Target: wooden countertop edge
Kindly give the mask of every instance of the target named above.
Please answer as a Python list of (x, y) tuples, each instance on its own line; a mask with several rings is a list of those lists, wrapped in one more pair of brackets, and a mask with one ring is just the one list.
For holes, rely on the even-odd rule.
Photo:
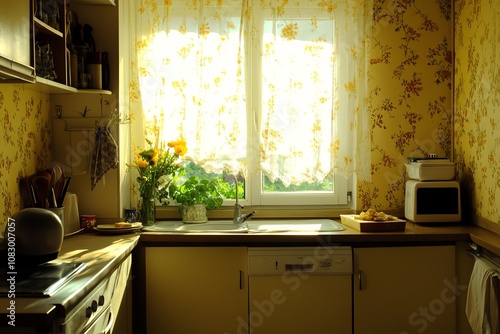
[(480, 246), (499, 256), (500, 256), (500, 236), (489, 231), (484, 229), (476, 231), (470, 235), (471, 241)]

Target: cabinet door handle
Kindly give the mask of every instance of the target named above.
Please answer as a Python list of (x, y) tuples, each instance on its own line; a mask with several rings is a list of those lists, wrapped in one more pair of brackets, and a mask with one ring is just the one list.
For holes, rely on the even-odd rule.
[(363, 274), (363, 273), (360, 269), (358, 272), (359, 288), (360, 291), (363, 290), (362, 280)]
[(239, 286), (240, 290), (243, 289), (243, 283), (244, 275), (242, 270), (240, 270), (239, 273)]

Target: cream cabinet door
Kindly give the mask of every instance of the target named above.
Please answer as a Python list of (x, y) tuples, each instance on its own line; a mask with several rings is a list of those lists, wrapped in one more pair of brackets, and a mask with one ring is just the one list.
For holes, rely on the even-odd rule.
[(455, 246), (423, 246), (413, 247), (354, 248), (354, 279), (353, 284), (354, 294), (354, 334), (391, 333), (396, 334), (417, 333), (435, 334), (456, 333), (456, 298), (465, 291), (456, 283), (455, 266)]
[(0, 55), (25, 65), (30, 66), (30, 0), (18, 0), (16, 1), (2, 1), (0, 13)]
[(146, 309), (147, 333), (163, 333), (188, 334), (198, 333), (211, 334), (235, 333), (242, 330), (246, 331), (248, 312), (247, 247), (147, 247), (146, 252)]

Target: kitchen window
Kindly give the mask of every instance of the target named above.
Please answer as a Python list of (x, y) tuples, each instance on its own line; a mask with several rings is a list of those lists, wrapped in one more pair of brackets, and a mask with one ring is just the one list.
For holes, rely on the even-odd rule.
[(369, 170), (369, 152), (367, 122), (362, 101), (365, 97), (366, 69), (364, 22), (368, 15), (364, 7), (354, 0), (335, 4), (329, 1), (300, 0), (289, 3), (277, 0), (259, 1), (236, 0), (188, 1), (173, 0), (124, 5), (122, 10), (130, 14), (130, 78), (129, 105), (132, 115), (132, 151), (136, 151), (155, 127), (160, 127), (164, 141), (169, 141), (181, 135), (187, 140), (189, 158), (210, 173), (239, 175), (245, 186), (245, 197), (241, 204), (262, 205), (346, 205), (348, 184)]

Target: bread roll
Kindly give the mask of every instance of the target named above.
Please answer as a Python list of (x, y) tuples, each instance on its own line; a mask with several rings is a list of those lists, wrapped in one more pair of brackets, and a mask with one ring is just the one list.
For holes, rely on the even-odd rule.
[(132, 227), (132, 223), (126, 222), (117, 222), (116, 224), (115, 222), (115, 227), (120, 228), (128, 228)]

